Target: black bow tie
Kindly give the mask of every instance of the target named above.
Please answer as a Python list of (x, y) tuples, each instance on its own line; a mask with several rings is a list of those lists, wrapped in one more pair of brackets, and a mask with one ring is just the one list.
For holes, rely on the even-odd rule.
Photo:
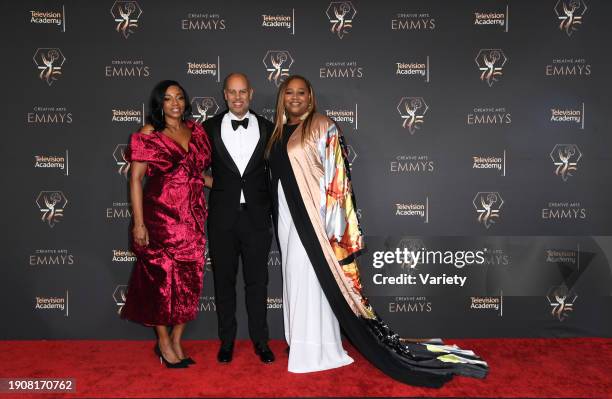
[(232, 126), (234, 131), (235, 131), (239, 128), (238, 127), (242, 125), (245, 128), (243, 129), (247, 129), (249, 120), (248, 118), (245, 118), (241, 120), (231, 120)]

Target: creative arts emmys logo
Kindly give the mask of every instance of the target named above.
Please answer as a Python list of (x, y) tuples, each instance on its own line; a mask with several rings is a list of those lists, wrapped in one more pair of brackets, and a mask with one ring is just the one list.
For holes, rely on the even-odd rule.
[(36, 199), (36, 203), (42, 213), (41, 220), (49, 225), (49, 227), (54, 227), (56, 223), (60, 221), (64, 214), (64, 209), (67, 204), (67, 199), (62, 191), (41, 191)]
[(422, 97), (402, 97), (397, 107), (397, 109), (403, 120), (402, 126), (408, 130), (410, 134), (414, 134), (420, 128), (424, 121), (424, 117), (428, 109), (428, 106)]
[(582, 17), (586, 12), (587, 6), (584, 0), (559, 0), (556, 4), (554, 10), (560, 22), (559, 29), (566, 32), (567, 36), (571, 36), (573, 32), (578, 30), (578, 26), (582, 24)]
[(326, 14), (331, 24), (331, 32), (338, 36), (341, 40), (346, 33), (347, 35), (352, 27), (352, 22), (357, 12), (351, 1), (332, 1), (326, 10)]
[(278, 87), (289, 75), (289, 70), (292, 65), (294, 60), (288, 51), (282, 50), (269, 50), (264, 57), (263, 62), (268, 72), (268, 81), (272, 82)]
[(489, 229), (491, 225), (495, 224), (500, 215), (499, 213), (504, 202), (502, 198), (498, 192), (478, 192), (473, 200), (473, 204), (478, 214), (478, 222), (483, 224), (485, 228)]
[(118, 174), (122, 175), (127, 178), (129, 171), (131, 163), (126, 159), (126, 151), (129, 145), (125, 144), (118, 144), (115, 148), (113, 152), (113, 157), (115, 161), (118, 168)]
[(481, 49), (475, 59), (475, 61), (481, 73), (480, 79), (486, 82), (490, 87), (499, 80), (499, 78), (502, 74), (502, 70), (508, 59), (501, 49)]
[(432, 302), (428, 301), (427, 297), (423, 296), (418, 297), (412, 296), (408, 297), (400, 296), (396, 296), (392, 302), (389, 302), (388, 311), (391, 313), (428, 313), (432, 311)]
[(572, 172), (576, 171), (578, 162), (583, 155), (576, 144), (556, 144), (550, 154), (550, 156), (555, 166), (555, 175), (560, 176), (564, 182), (567, 181), (569, 176), (573, 176)]
[(211, 97), (193, 97), (191, 102), (192, 110), (192, 117), (199, 123), (203, 122), (217, 113), (219, 109), (219, 106), (215, 98)]
[(55, 81), (62, 75), (62, 67), (66, 59), (59, 48), (38, 48), (33, 57), (34, 62), (40, 72), (39, 74), (39, 78), (44, 81), (50, 86)]
[(280, 252), (277, 250), (272, 250), (269, 252), (268, 259), (268, 264), (267, 262), (268, 267), (279, 267), (282, 265), (281, 256)]
[(216, 306), (215, 297), (213, 296), (201, 296), (199, 300), (199, 311), (202, 312), (216, 312)]
[(128, 38), (130, 34), (134, 33), (134, 29), (138, 27), (138, 20), (142, 14), (142, 9), (136, 1), (115, 1), (110, 11), (116, 23), (116, 31), (123, 35), (124, 38)]
[(418, 155), (408, 154), (401, 155), (397, 155), (390, 163), (390, 172), (395, 173), (433, 173), (435, 169), (435, 162), (429, 155), (425, 154)]
[(578, 296), (572, 289), (568, 289), (567, 285), (559, 285), (551, 288), (548, 293), (547, 300), (552, 308), (551, 313), (553, 317), (560, 321), (563, 321), (568, 318), (570, 314), (574, 309), (574, 304)]
[(115, 289), (112, 295), (117, 307), (117, 314), (120, 314), (124, 305), (125, 305), (127, 294), (127, 285), (118, 285)]

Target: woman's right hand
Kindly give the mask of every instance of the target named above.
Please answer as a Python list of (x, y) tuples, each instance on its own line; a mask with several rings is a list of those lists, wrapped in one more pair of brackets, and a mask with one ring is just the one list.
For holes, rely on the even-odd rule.
[(133, 233), (133, 237), (135, 244), (139, 245), (140, 246), (147, 246), (149, 243), (149, 236), (148, 231), (145, 225), (143, 224), (139, 224), (134, 226), (132, 231)]

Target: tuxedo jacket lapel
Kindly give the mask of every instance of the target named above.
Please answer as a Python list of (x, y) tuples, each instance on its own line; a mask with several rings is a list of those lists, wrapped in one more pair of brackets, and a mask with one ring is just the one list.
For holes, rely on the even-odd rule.
[(236, 174), (240, 175), (239, 169), (229, 153), (226, 146), (223, 142), (221, 135), (221, 128), (223, 117), (228, 111), (225, 111), (217, 117), (217, 118), (211, 126), (211, 132), (208, 133), (212, 136), (214, 146), (217, 148), (220, 157), (225, 164)]
[(254, 150), (244, 171), (244, 175), (248, 174), (256, 165), (258, 160), (262, 158), (262, 153), (264, 150), (266, 143), (267, 143), (268, 133), (264, 123), (259, 116), (252, 111), (250, 111), (253, 116), (257, 118), (259, 130), (259, 139), (257, 144)]

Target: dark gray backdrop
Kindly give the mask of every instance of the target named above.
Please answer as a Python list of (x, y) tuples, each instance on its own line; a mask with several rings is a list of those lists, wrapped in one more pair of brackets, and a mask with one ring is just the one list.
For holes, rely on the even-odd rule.
[[(4, 339), (69, 338), (151, 338), (150, 330), (117, 318), (134, 257), (128, 252), (129, 214), (127, 183), (121, 156), (130, 134), (141, 126), (143, 107), (154, 84), (163, 79), (178, 79), (209, 116), (223, 109), (221, 79), (232, 70), (248, 73), (255, 90), (253, 109), (272, 119), (277, 83), (269, 78), (272, 58), (281, 61), (282, 73), (305, 75), (315, 86), (320, 111), (338, 120), (348, 143), (359, 213), (369, 249), (360, 262), (365, 290), (378, 312), (402, 335), (458, 337), (612, 335), (610, 256), (612, 252), (610, 124), (610, 57), (606, 49), (612, 5), (602, 0), (488, 1), (398, 1), (304, 2), (178, 1), (173, 3), (148, 1), (27, 1), (2, 3), (5, 144), (1, 147), (4, 167), (2, 297), (6, 312), (0, 337)], [(404, 248), (484, 251), (485, 264), (468, 266), (391, 264), (379, 269), (372, 267), (373, 253)], [(212, 276), (208, 264), (199, 318), (188, 327), (188, 338), (216, 338)], [(282, 294), (279, 256), (273, 247), (270, 258), (269, 319), (273, 338), (282, 338)], [(374, 284), (381, 276), (419, 275), (468, 277), (464, 286)], [(485, 57), (493, 61), (495, 80), (480, 79)], [(417, 128), (403, 127), (407, 107), (416, 110)], [(484, 202), (491, 200), (492, 223), (478, 220)], [(240, 337), (246, 337), (244, 306), (240, 307)], [(339, 25), (334, 10), (344, 17), (340, 32), (331, 30)], [(119, 8), (130, 21), (125, 27)]]

